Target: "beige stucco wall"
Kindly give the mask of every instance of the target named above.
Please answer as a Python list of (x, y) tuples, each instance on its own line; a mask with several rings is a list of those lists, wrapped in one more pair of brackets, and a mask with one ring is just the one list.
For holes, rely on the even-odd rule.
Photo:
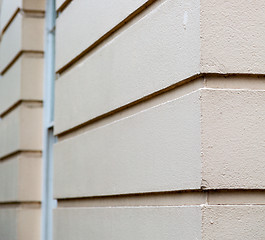
[(264, 1), (232, 1), (198, 0), (130, 1), (125, 4), (118, 0), (113, 2), (76, 0), (70, 2), (57, 0), (57, 8), (59, 12), (56, 30), (56, 67), (57, 75), (55, 97), (55, 132), (59, 141), (55, 144), (54, 165), (54, 197), (58, 199), (58, 207), (54, 212), (54, 239), (90, 238), (97, 239), (217, 239), (264, 239), (264, 173), (264, 117), (265, 83), (263, 66), (264, 58)]
[(98, 239), (131, 239), (129, 240), (138, 239), (152, 239), (156, 240), (163, 239), (179, 239), (180, 235), (182, 239), (201, 239), (200, 235), (201, 229), (201, 214), (200, 207), (130, 207), (128, 208), (95, 208), (56, 210), (54, 215), (55, 223), (55, 233), (54, 238), (70, 240), (74, 238), (85, 239), (89, 238), (97, 240)]
[(43, 51), (43, 42), (44, 40), (43, 35), (44, 27), (43, 29), (44, 19), (40, 18), (25, 17), (21, 14), (18, 14), (12, 23), (5, 32), (2, 37), (0, 50), (1, 52), (0, 62), (0, 66), (1, 66), (0, 70), (2, 73), (21, 51), (28, 51), (39, 52)]
[(0, 42), (0, 85), (0, 239), (11, 240), (39, 240), (41, 232), (41, 218), (42, 178), (42, 126), (43, 72), (44, 19), (45, 1), (43, 0), (38, 1), (26, 0), (16, 1), (2, 0), (0, 11), (1, 41)]
[(0, 84), (0, 113), (2, 114), (22, 99), (25, 100), (30, 100), (41, 101), (43, 94), (42, 80), (43, 74), (43, 58), (42, 54), (38, 55), (27, 54), (23, 54), (14, 64), (11, 69), (5, 73), (2, 77)]
[(40, 239), (40, 210), (36, 208), (31, 208), (27, 205), (26, 209), (23, 207), (8, 208), (0, 209), (0, 230), (2, 238), (7, 240), (22, 239), (33, 240)]
[(0, 198), (0, 202), (28, 202), (41, 201), (41, 182), (40, 176), (42, 175), (41, 164), (41, 158), (33, 155), (27, 154), (22, 154), (18, 156), (10, 158), (8, 161), (4, 161), (0, 163), (0, 190), (1, 194)]
[[(265, 5), (263, 1), (187, 0), (131, 0), (127, 1), (85, 0), (56, 0), (57, 17), (56, 24), (56, 55), (55, 110), (54, 133), (58, 140), (54, 147), (54, 198), (59, 202), (53, 214), (53, 240), (117, 239), (214, 240), (265, 240), (265, 179), (264, 175), (265, 141), (265, 81), (263, 65), (265, 59), (264, 18)], [(42, 159), (43, 105), (44, 15), (45, 1), (22, 0), (18, 1), (2, 0), (0, 20), (1, 35), (0, 50), (0, 236), (7, 240), (39, 240), (41, 231)]]

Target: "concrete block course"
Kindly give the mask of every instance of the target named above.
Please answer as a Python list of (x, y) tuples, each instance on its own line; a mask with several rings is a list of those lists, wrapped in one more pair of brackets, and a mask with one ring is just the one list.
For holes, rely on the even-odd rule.
[(41, 151), (42, 147), (42, 133), (40, 130), (42, 127), (42, 107), (38, 105), (26, 104), (22, 104), (14, 110), (6, 115), (0, 122), (0, 158), (1, 158), (15, 152), (23, 150), (32, 151)]
[(6, 161), (0, 162), (0, 202), (28, 202), (41, 201), (41, 157), (38, 158), (36, 157), (20, 155), (21, 156), (14, 157)]
[(21, 14), (18, 14), (10, 26), (2, 37), (0, 47), (0, 72), (2, 72), (14, 59), (20, 51), (43, 51), (43, 46), (44, 38), (43, 40), (44, 32), (44, 18), (36, 18), (26, 17)]
[(23, 54), (7, 72), (1, 77), (0, 82), (0, 114), (2, 114), (19, 101), (24, 100), (35, 100), (39, 101), (42, 100), (43, 90), (42, 88), (43, 84), (43, 58), (40, 56), (35, 56)]
[(139, 207), (117, 208), (82, 208), (56, 209), (54, 212), (54, 240), (62, 239), (67, 240), (77, 239), (82, 240), (88, 239), (103, 240), (107, 239), (109, 240), (124, 239), (133, 240), (137, 239), (148, 240), (165, 240), (178, 239), (187, 240), (194, 239), (201, 240), (201, 208), (193, 206), (194, 207)]

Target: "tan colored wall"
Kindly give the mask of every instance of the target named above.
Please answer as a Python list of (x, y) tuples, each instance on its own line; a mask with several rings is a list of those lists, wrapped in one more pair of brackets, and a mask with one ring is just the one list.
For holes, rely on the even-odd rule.
[(42, 175), (42, 104), (43, 79), (44, 15), (45, 0), (38, 1), (26, 0), (16, 1), (2, 0), (0, 19), (1, 32), (0, 51), (0, 153), (0, 238), (7, 240), (36, 240), (40, 239), (41, 227), (41, 213), (40, 206), (42, 189), (41, 185)]
[(138, 239), (193, 239), (202, 240), (245, 239), (265, 239), (264, 222), (265, 215), (264, 168), (265, 82), (263, 65), (265, 44), (264, 33), (264, 3), (260, 1), (189, 0), (133, 1), (87, 1), (83, 0), (63, 1), (57, 0), (58, 13), (56, 32), (56, 68), (57, 74), (55, 98), (55, 133), (58, 137), (54, 155), (54, 196), (58, 201), (58, 207), (54, 212), (54, 239)]
[(2, 76), (2, 80), (0, 82), (0, 112), (3, 113), (22, 99), (28, 100), (42, 101), (43, 91), (42, 82), (41, 80), (43, 76), (43, 57), (42, 55), (26, 53), (22, 55), (6, 73)]
[[(187, 0), (90, 0), (57, 0), (56, 40), (55, 133), (58, 140), (54, 147), (54, 198), (58, 200), (58, 206), (54, 211), (54, 240), (90, 239), (139, 239), (148, 240), (159, 239), (204, 240), (208, 239), (223, 240), (264, 240), (265, 198), (264, 170), (265, 146), (265, 120), (264, 35), (264, 16), (265, 6), (263, 1)], [(14, 1), (2, 0), (0, 23), (1, 34), (0, 49), (0, 237), (6, 240), (40, 240), (41, 212), (42, 133), (43, 83), (44, 15), (45, 1), (26, 0)]]
[(30, 206), (26, 206), (26, 208), (19, 206), (11, 208), (0, 208), (0, 226), (1, 238), (8, 240), (19, 239), (24, 239), (31, 240), (40, 239), (40, 209), (36, 208), (31, 208)]

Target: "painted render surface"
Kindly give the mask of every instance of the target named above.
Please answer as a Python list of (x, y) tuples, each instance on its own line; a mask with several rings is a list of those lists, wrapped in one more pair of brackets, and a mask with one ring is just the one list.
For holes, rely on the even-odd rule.
[(41, 151), (42, 147), (42, 133), (38, 130), (42, 128), (42, 108), (38, 106), (34, 106), (28, 107), (30, 106), (21, 105), (7, 115), (1, 120), (0, 129), (0, 157), (3, 157), (9, 154), (19, 151), (24, 150)]
[[(150, 9), (144, 16), (131, 22), (128, 27), (120, 30), (99, 48), (93, 51), (75, 65), (60, 76), (56, 83), (55, 118), (55, 130), (56, 134), (60, 133), (140, 99), (183, 80), (201, 73), (234, 73), (263, 74), (263, 60), (265, 56), (265, 38), (263, 32), (265, 21), (263, 11), (265, 7), (263, 1), (244, 1), (244, 5), (238, 0), (230, 2), (224, 1), (200, 1), (196, 0), (182, 1), (167, 0)], [(62, 38), (66, 36), (64, 23), (58, 19), (58, 40), (57, 48), (59, 52), (63, 52)], [(69, 44), (69, 51), (77, 54), (76, 44), (81, 40), (74, 39)], [(70, 62), (73, 58), (69, 57), (67, 61), (61, 58), (59, 53), (57, 57), (57, 62), (65, 61)], [(66, 9), (65, 16), (69, 17), (68, 21), (74, 18)]]
[[(44, 35), (44, 13), (46, 0), (0, 0), (0, 29), (1, 33), (0, 40), (0, 240), (41, 240), (41, 216), (42, 186), (42, 123), (43, 67), (43, 53), (36, 54), (35, 51), (43, 51)], [(23, 51), (31, 51), (31, 53), (26, 53)]]
[(264, 189), (265, 178), (263, 172), (265, 165), (264, 129), (265, 115), (263, 102), (265, 101), (265, 91), (245, 90), (231, 90), (202, 89), (174, 100), (105, 126), (87, 132), (56, 144), (55, 149), (55, 194), (57, 198), (107, 195), (146, 192), (195, 189)]
[(14, 0), (11, 0), (7, 1), (0, 1), (1, 7), (0, 23), (0, 27), (1, 31), (5, 28), (8, 23), (17, 10), (18, 8), (26, 10), (40, 11), (44, 11), (45, 9), (45, 0), (20, 0), (12, 1)]
[(265, 5), (264, 1), (235, 0), (231, 1), (221, 0), (201, 0), (201, 72), (206, 73), (235, 73), (258, 74), (264, 74), (265, 44), (265, 36), (264, 32), (265, 24), (265, 17), (264, 13)]
[[(192, 39), (196, 38), (201, 43), (197, 46), (200, 53), (200, 72), (223, 73), (252, 73), (263, 74), (264, 46), (265, 38), (263, 33), (265, 25), (265, 17), (263, 13), (265, 6), (264, 1), (234, 0), (236, 1), (216, 0), (178, 0), (174, 2), (179, 6), (176, 10), (181, 18), (174, 18), (177, 26), (179, 22), (185, 30), (184, 33), (190, 30), (191, 25), (196, 24), (193, 15), (198, 14), (200, 25), (199, 27), (200, 35), (194, 34)], [(114, 27), (113, 19), (117, 18), (118, 14), (125, 13), (129, 5), (127, 0), (125, 6), (117, 0), (109, 6), (113, 11), (106, 13), (109, 14), (110, 22), (104, 21), (108, 16), (101, 17), (102, 7), (103, 3), (86, 2), (85, 0), (81, 0), (72, 2), (70, 7), (63, 11), (57, 22), (57, 49), (58, 53), (57, 57), (57, 70), (65, 65), (99, 38), (92, 38), (97, 32), (100, 37), (104, 35), (104, 31), (100, 33), (100, 29), (108, 29), (108, 25)], [(91, 18), (98, 26), (90, 31), (84, 31), (82, 25)], [(172, 0), (166, 0), (164, 1), (158, 1), (157, 5), (171, 5)], [(191, 39), (187, 41), (178, 41), (176, 45), (180, 45), (184, 48)], [(91, 11), (92, 7), (94, 11), (85, 18), (83, 12)], [(68, 34), (73, 31), (77, 32), (72, 37)], [(73, 22), (78, 23), (79, 28), (75, 28)], [(183, 36), (183, 31), (178, 30), (179, 35)], [(167, 13), (174, 11), (174, 7), (167, 11)], [(160, 7), (151, 8), (155, 12)], [(86, 45), (80, 43), (87, 39)], [(146, 2), (138, 0), (139, 4)], [(135, 20), (133, 24), (137, 24), (138, 20)], [(154, 24), (153, 28), (160, 28)], [(62, 54), (65, 50), (70, 52)], [(77, 16), (75, 12), (81, 12)], [(91, 14), (97, 15), (92, 18)], [(164, 35), (162, 31), (160, 37)], [(168, 43), (168, 39), (163, 43)], [(66, 31), (70, 28), (72, 31)], [(166, 22), (165, 18), (162, 22)]]
[(67, 1), (65, 0), (56, 0), (56, 9), (58, 10), (60, 6), (61, 8), (61, 5), (65, 2)]
[(125, 1), (121, 0), (89, 0), (91, 1), (83, 0), (73, 1), (70, 7), (68, 7), (62, 12), (57, 20), (56, 25), (56, 70), (60, 69), (69, 62), (69, 60), (74, 58), (90, 45), (91, 45), (115, 26), (121, 22), (134, 11), (148, 1), (146, 0), (129, 0)]
[(159, 239), (172, 240), (170, 239), (188, 240), (192, 239), (203, 240), (234, 240), (253, 240), (251, 239), (263, 240), (265, 232), (264, 229), (265, 207), (249, 205), (243, 206), (212, 206), (203, 205), (199, 206), (193, 206), (185, 207), (181, 206), (169, 207), (150, 207), (146, 206), (140, 207), (85, 208), (61, 208), (54, 211), (55, 226), (54, 239), (62, 239), (69, 240), (75, 238), (80, 240), (84, 240), (88, 238), (99, 239), (145, 239), (143, 240)]
[(0, 163), (0, 191), (1, 193), (0, 198), (0, 202), (18, 202), (20, 201), (25, 202), (30, 201), (28, 202), (41, 201), (41, 158), (33, 157), (25, 155), (21, 155), (17, 157), (14, 157), (8, 161), (4, 161)]
[(165, 103), (138, 113), (129, 117), (90, 131), (80, 135), (58, 143), (55, 146), (54, 161), (54, 197), (59, 198), (109, 195), (131, 193), (164, 191), (190, 189), (199, 189), (201, 184), (200, 138), (200, 101), (199, 103), (200, 92), (197, 91), (181, 98), (171, 101)]
[[(200, 57), (200, 43), (199, 0), (188, 1), (184, 3), (181, 1), (169, 0), (158, 6), (146, 15), (131, 25), (112, 39), (98, 50), (90, 54), (76, 66), (56, 81), (55, 104), (55, 133), (57, 134), (75, 126), (125, 105), (182, 80), (190, 77), (199, 72)], [(183, 15), (185, 11), (189, 16), (189, 22), (183, 27)]]
[[(228, 0), (126, 0), (72, 0), (67, 7), (59, 10), (56, 22), (56, 72), (64, 67), (85, 49), (94, 47), (91, 51), (56, 76), (55, 107), (55, 136), (57, 140), (54, 153), (54, 198), (58, 201), (53, 213), (54, 240), (120, 239), (167, 240), (265, 240), (265, 127), (265, 77), (264, 73), (265, 45), (265, 1)], [(40, 53), (23, 54), (12, 63), (19, 51), (43, 51), (45, 19), (40, 12), (36, 14), (20, 11), (0, 38), (0, 240), (41, 240), (41, 207), (46, 203), (42, 201), (42, 156), (46, 156), (47, 152), (42, 153), (43, 139), (43, 106), (48, 99), (43, 99), (43, 59), (48, 55)], [(0, 0), (2, 4), (0, 19), (1, 31), (18, 8), (35, 11), (45, 10), (46, 0)], [(56, 0), (57, 9), (68, 1)], [(111, 35), (104, 35), (113, 28), (117, 31)], [(5, 73), (1, 72), (11, 63), (10, 67)]]
[(191, 207), (148, 207), (108, 208), (83, 208), (57, 209), (54, 213), (54, 219), (55, 223), (54, 228), (54, 239), (58, 240), (59, 239), (69, 240), (76, 239), (83, 240), (89, 238), (97, 240), (107, 240), (126, 239), (131, 240), (140, 239), (145, 240), (178, 239), (187, 240), (194, 239), (201, 240), (201, 209), (198, 205)]
[(14, 20), (11, 26), (10, 26), (2, 37), (0, 47), (0, 71), (1, 73), (16, 56), (20, 51), (42, 51), (43, 49), (44, 19), (42, 18), (38, 18), (26, 17), (19, 13)]
[[(188, 0), (158, 0), (119, 29), (73, 65), (57, 76), (55, 103), (55, 132), (59, 140), (55, 147), (54, 164), (55, 176), (54, 195), (58, 200), (59, 206), (54, 212), (55, 229), (54, 240), (77, 238), (81, 240), (89, 238), (98, 239), (189, 239), (205, 240), (264, 239), (264, 181), (264, 135), (265, 114), (264, 109), (264, 78), (252, 74), (264, 74), (265, 45), (264, 32), (264, 1)], [(104, 22), (100, 14), (102, 8), (101, 4), (93, 5), (93, 12), (86, 17), (88, 2), (75, 0), (61, 12), (57, 20), (57, 71), (68, 64), (79, 54), (93, 44), (126, 15), (124, 8), (115, 6), (114, 14), (120, 20)], [(154, 97), (156, 92), (180, 82), (183, 86)], [(184, 190), (168, 200), (165, 192), (161, 196), (153, 192)], [(196, 78), (198, 74), (203, 74), (201, 81), (190, 85), (184, 82), (192, 77)], [(92, 31), (87, 31), (82, 27), (88, 19), (96, 26)], [(204, 193), (200, 200), (189, 194)], [(239, 74), (235, 76), (222, 76), (218, 74)], [(80, 22), (80, 28), (75, 28), (75, 22)], [(176, 205), (172, 207), (161, 207), (165, 204)], [(187, 194), (184, 202), (180, 194)], [(144, 102), (131, 105), (144, 98)], [(68, 37), (70, 31), (76, 33)]]
[(43, 76), (43, 60), (42, 56), (35, 56), (23, 54), (5, 74), (1, 77), (0, 82), (0, 115), (6, 111), (11, 107), (18, 102), (22, 100), (35, 100), (39, 101), (42, 100), (43, 90), (42, 84)]
[(264, 223), (265, 215), (265, 209), (264, 205), (257, 206), (253, 205), (242, 206), (207, 206), (202, 209), (202, 240), (210, 240), (214, 239), (223, 240), (221, 239), (230, 240), (254, 240), (263, 240), (265, 235), (265, 221)]
[(265, 98), (265, 91), (239, 90), (209, 90), (202, 91), (202, 154), (203, 187), (209, 189), (264, 189), (265, 187), (265, 177), (264, 173), (265, 165), (265, 130), (264, 126), (265, 122), (265, 110), (264, 106)]
[(22, 6), (22, 0), (19, 0), (15, 1), (4, 1), (0, 2), (1, 6), (0, 24), (1, 33), (6, 26), (10, 20), (10, 19), (12, 16), (16, 11), (16, 10)]
[(41, 213), (39, 209), (34, 209), (12, 208), (3, 208), (5, 209), (0, 208), (0, 226), (1, 238), (8, 240), (33, 240), (40, 239), (40, 215)]

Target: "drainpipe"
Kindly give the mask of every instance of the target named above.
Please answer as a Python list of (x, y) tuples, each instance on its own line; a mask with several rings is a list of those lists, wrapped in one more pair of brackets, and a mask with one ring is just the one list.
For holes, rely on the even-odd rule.
[(54, 119), (54, 94), (55, 72), (55, 25), (56, 15), (55, 0), (46, 0), (45, 28), (45, 43), (44, 66), (44, 102), (43, 125), (43, 168), (42, 201), (42, 240), (52, 240), (52, 210), (57, 206), (57, 201), (53, 199), (53, 145), (56, 141), (53, 131)]

